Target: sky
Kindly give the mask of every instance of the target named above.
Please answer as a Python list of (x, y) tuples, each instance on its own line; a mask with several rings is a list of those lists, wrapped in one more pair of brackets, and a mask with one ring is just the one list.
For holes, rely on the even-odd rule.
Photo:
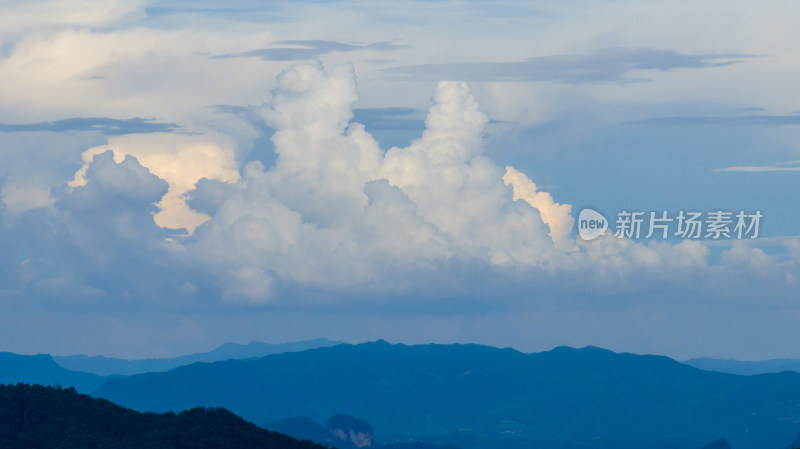
[[(800, 4), (792, 1), (433, 1), (301, 1), (67, 0), (6, 0), (0, 26), (0, 352), (165, 357), (206, 350), (226, 342), (282, 342), (324, 337), (356, 343), (380, 338), (409, 344), (471, 342), (538, 352), (565, 344), (681, 358), (708, 356), (754, 360), (800, 356), (800, 210), (796, 199), (800, 188), (800, 30), (796, 25)], [(579, 214), (588, 208), (608, 226), (591, 239), (579, 232)], [(678, 220), (692, 212), (702, 228), (697, 239)], [(643, 222), (638, 236), (624, 223), (638, 216)], [(647, 235), (656, 217), (666, 228)]]

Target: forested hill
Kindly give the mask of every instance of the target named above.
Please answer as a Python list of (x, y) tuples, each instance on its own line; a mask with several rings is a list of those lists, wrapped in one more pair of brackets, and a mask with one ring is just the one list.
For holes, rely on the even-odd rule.
[(109, 401), (79, 394), (75, 390), (22, 384), (0, 386), (0, 449), (69, 449), (73, 448), (118, 449), (179, 449), (248, 449), (252, 448), (275, 449), (324, 449), (321, 445), (297, 440), (282, 434), (265, 430), (221, 408), (196, 408), (177, 414), (141, 413), (118, 406)]

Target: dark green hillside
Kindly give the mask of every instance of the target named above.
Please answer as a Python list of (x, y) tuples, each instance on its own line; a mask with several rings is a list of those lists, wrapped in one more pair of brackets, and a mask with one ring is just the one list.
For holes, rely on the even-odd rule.
[(213, 409), (197, 408), (177, 414), (141, 413), (118, 406), (106, 400), (93, 398), (68, 389), (18, 384), (0, 386), (0, 448), (7, 449), (129, 449), (246, 449), (253, 448), (276, 449), (323, 449), (320, 445), (299, 441), (285, 435), (260, 428), (221, 408)]

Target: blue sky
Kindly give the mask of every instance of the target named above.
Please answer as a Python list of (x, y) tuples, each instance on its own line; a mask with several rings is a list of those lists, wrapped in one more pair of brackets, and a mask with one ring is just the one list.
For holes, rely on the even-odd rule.
[[(27, 353), (87, 353), (131, 357), (164, 356), (204, 350), (227, 341), (282, 341), (326, 337), (355, 342), (380, 338), (405, 342), (476, 342), (535, 351), (559, 345), (597, 345), (620, 351), (750, 359), (798, 357), (800, 216), (795, 197), (800, 188), (799, 31), (791, 19), (799, 6), (791, 2), (498, 2), (460, 1), (384, 3), (368, 2), (227, 2), (54, 0), (45, 2), (10, 1), (0, 23), (0, 350)], [(762, 212), (758, 239), (619, 239), (610, 235), (586, 243), (577, 236), (576, 217), (584, 207), (602, 212), (613, 224), (619, 212)]]

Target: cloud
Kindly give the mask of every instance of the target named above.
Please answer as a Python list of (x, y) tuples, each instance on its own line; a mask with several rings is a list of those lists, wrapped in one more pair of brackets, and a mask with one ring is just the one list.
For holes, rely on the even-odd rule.
[(111, 138), (107, 144), (87, 149), (82, 155), (84, 164), (69, 184), (74, 187), (87, 185), (86, 173), (95, 156), (111, 149), (117, 162), (122, 162), (127, 156), (132, 156), (155, 175), (168, 183), (169, 188), (165, 195), (158, 201), (159, 210), (154, 217), (157, 224), (162, 227), (172, 229), (184, 229), (190, 233), (198, 226), (208, 220), (208, 216), (194, 211), (186, 205), (187, 192), (193, 189), (200, 179), (219, 180), (223, 182), (236, 182), (239, 177), (235, 155), (235, 144), (227, 137), (211, 135), (194, 136), (174, 134), (155, 133), (151, 134), (128, 134)]
[[(464, 82), (439, 82), (421, 136), (406, 147), (383, 151), (361, 123), (353, 121), (352, 104), (357, 100), (353, 68), (347, 64), (324, 67), (318, 62), (296, 63), (280, 75), (270, 103), (252, 113), (276, 131), (272, 138), (278, 159), (271, 168), (254, 161), (245, 165), (239, 182), (200, 181), (188, 202), (211, 216), (186, 244), (191, 259), (208, 261), (230, 301), (280, 302), (300, 291), (377, 292), (438, 291), (447, 284), (457, 290), (481, 279), (501, 279), (520, 271), (559, 290), (555, 271), (570, 279), (571, 288), (597, 288), (609, 291), (646, 289), (649, 281), (669, 282), (680, 276), (692, 277), (707, 267), (708, 249), (700, 242), (645, 244), (611, 238), (576, 246), (570, 205), (558, 203), (518, 169), (500, 167), (484, 155), (484, 133), (488, 120)], [(404, 110), (374, 111), (376, 115), (408, 112)]]
[(788, 161), (772, 165), (760, 166), (734, 166), (713, 170), (719, 172), (753, 172), (751, 173), (766, 172), (791, 171), (800, 171), (800, 161)]
[(181, 126), (177, 124), (160, 122), (153, 119), (134, 118), (126, 119), (119, 119), (95, 117), (91, 118), (73, 118), (47, 122), (20, 124), (6, 124), (0, 123), (0, 132), (33, 132), (40, 131), (59, 132), (92, 131), (108, 135), (163, 132), (173, 132), (181, 130)]
[[(495, 164), (485, 153), (487, 118), (465, 82), (438, 82), (420, 135), (408, 145), (384, 150), (354, 115), (353, 105), (358, 101), (354, 69), (350, 64), (324, 66), (319, 62), (300, 62), (281, 73), (266, 105), (237, 110), (271, 130), (276, 160), (272, 166), (256, 161), (241, 164), (234, 141), (222, 135), (161, 133), (114, 135), (104, 144), (84, 150), (82, 166), (68, 187), (53, 190), (48, 204), (9, 215), (4, 204), (2, 219), (29, 248), (5, 274), (24, 290), (50, 293), (65, 289), (99, 298), (112, 294), (193, 297), (199, 301), (222, 298), (229, 303), (269, 304), (275, 308), (347, 307), (357, 303), (379, 308), (383, 302), (415, 296), (408, 307), (435, 310), (450, 298), (461, 298), (463, 310), (484, 310), (488, 307), (530, 307), (524, 300), (598, 295), (631, 297), (654, 294), (654, 285), (679, 291), (689, 284), (706, 293), (722, 282), (746, 283), (752, 267), (741, 265), (741, 248), (722, 258), (732, 267), (712, 267), (708, 262), (710, 250), (703, 242), (637, 242), (609, 237), (590, 242), (575, 242), (571, 205), (561, 203), (517, 168)], [(773, 269), (788, 284), (795, 266), (778, 257), (760, 257), (759, 273)], [(376, 118), (411, 115), (413, 109), (368, 109), (365, 116)], [(182, 236), (170, 231), (179, 226), (191, 232)], [(58, 248), (46, 262), (47, 246)], [(52, 242), (37, 248), (34, 241)], [(70, 254), (80, 263), (68, 264)], [(494, 304), (500, 294), (504, 306)]]
[(87, 148), (95, 145), (103, 139), (102, 135), (92, 132), (66, 133), (34, 132), (21, 132), (17, 133), (0, 133), (0, 178), (0, 203), (6, 202), (9, 206), (8, 213), (15, 214), (27, 210), (50, 205), (55, 195), (74, 174), (76, 169), (80, 166), (80, 154)]
[(715, 170), (713, 171), (728, 172), (766, 172), (789, 171), (800, 171), (800, 167), (787, 167), (765, 166), (733, 166), (725, 168)]
[(390, 51), (411, 47), (409, 46), (386, 41), (366, 44), (352, 44), (326, 40), (283, 40), (273, 43), (277, 45), (288, 45), (284, 47), (274, 47), (237, 53), (229, 53), (212, 56), (212, 58), (218, 59), (241, 58), (257, 58), (270, 61), (288, 61), (295, 60), (316, 59), (326, 54), (334, 52), (347, 52), (359, 50)]
[(0, 38), (4, 35), (13, 35), (25, 31), (46, 29), (50, 27), (109, 27), (130, 20), (143, 17), (146, 0), (49, 0), (37, 2), (30, 2), (22, 0), (8, 0), (3, 3), (3, 14), (0, 18)]
[(416, 117), (420, 112), (413, 108), (395, 107), (384, 107), (382, 108), (361, 108), (353, 110), (354, 116), (353, 120), (357, 122), (362, 123), (370, 130), (420, 130), (424, 128), (424, 120)]
[(181, 2), (162, 1), (152, 2), (146, 9), (148, 17), (157, 17), (175, 15), (197, 15), (220, 16), (252, 20), (254, 14), (259, 14), (266, 19), (274, 18), (274, 13), (282, 10), (282, 5), (275, 3), (266, 4), (262, 3), (244, 2), (229, 2), (224, 5), (214, 4), (204, 5), (198, 2), (190, 4), (181, 4)]
[(17, 213), (36, 208), (50, 206), (54, 203), (50, 193), (50, 189), (36, 185), (30, 185), (5, 183), (0, 190), (0, 196), (9, 213)]
[(542, 214), (542, 219), (550, 230), (549, 234), (558, 248), (566, 250), (575, 248), (574, 240), (570, 238), (573, 230), (574, 220), (571, 215), (571, 206), (567, 204), (557, 204), (549, 193), (537, 191), (537, 185), (523, 173), (508, 165), (503, 179), (506, 184), (512, 186), (514, 191), (514, 200), (521, 199), (537, 209)]
[(536, 266), (544, 263), (552, 249), (552, 242), (538, 212), (527, 204), (514, 202), (510, 190), (502, 180), (503, 169), (483, 155), (483, 135), (488, 119), (479, 109), (477, 102), (463, 82), (441, 82), (437, 87), (422, 136), (406, 148), (393, 148), (387, 151), (378, 173), (392, 184), (401, 188), (417, 206), (419, 214), (453, 239), (456, 246), (449, 250), (459, 257), (475, 257), (496, 265), (520, 263)]
[(647, 80), (642, 78), (627, 78), (631, 72), (651, 70), (666, 71), (683, 68), (697, 69), (726, 66), (740, 62), (754, 56), (746, 54), (734, 53), (683, 54), (675, 51), (646, 48), (609, 48), (599, 50), (592, 54), (576, 55), (555, 55), (534, 57), (524, 61), (506, 62), (481, 62), (426, 64), (388, 68), (384, 71), (400, 76), (423, 79), (459, 79), (467, 81), (546, 81), (576, 84), (598, 82), (610, 82), (615, 83)]
[(0, 225), (4, 235), (13, 238), (4, 241), (0, 247), (4, 254), (18, 254), (16, 258), (0, 260), (3, 284), (24, 293), (31, 301), (55, 301), (55, 307), (62, 301), (75, 305), (96, 300), (126, 301), (127, 297), (164, 289), (162, 281), (167, 272), (162, 266), (168, 259), (164, 238), (168, 235), (152, 220), (157, 208), (155, 204), (167, 191), (167, 184), (139, 164), (135, 158), (128, 156), (117, 164), (111, 151), (94, 156), (85, 173), (85, 185), (74, 188), (61, 188), (54, 192), (49, 206), (30, 209), (14, 215), (1, 215)]
[[(479, 2), (359, 3), (357, 13), (345, 3), (184, 0), (7, 0), (0, 18), (0, 123), (25, 128), (0, 132), (0, 283), (3, 343), (33, 351), (114, 351), (141, 348), (181, 352), (228, 339), (307, 337), (316, 331), (352, 338), (409, 338), (407, 328), (427, 328), (411, 339), (476, 340), (501, 344), (616, 344), (621, 349), (700, 351), (755, 356), (793, 350), (773, 344), (793, 332), (800, 251), (797, 239), (767, 245), (763, 239), (745, 243), (764, 252), (716, 246), (707, 242), (661, 243), (607, 239), (589, 244), (574, 241), (564, 209), (584, 204), (610, 211), (622, 206), (689, 206), (701, 208), (758, 206), (770, 219), (764, 235), (789, 234), (798, 218), (789, 196), (773, 192), (796, 190), (793, 164), (778, 164), (797, 148), (794, 90), (799, 69), (797, 3), (769, 9), (755, 3), (730, 6), (720, 0), (701, 9), (688, 2), (597, 2), (576, 7), (565, 2), (537, 2), (535, 7)], [(469, 109), (468, 95), (437, 96), (435, 105), (462, 136), (431, 123), (438, 136), (422, 142), (430, 96), (441, 79), (472, 81), (471, 92), (490, 121), (487, 129), (459, 119), (456, 111)], [(314, 55), (333, 62), (355, 59), (359, 75), (357, 96), (350, 71), (292, 69), (273, 92), (283, 60)], [(711, 159), (724, 171), (766, 171), (746, 185), (702, 177)], [(615, 125), (631, 118), (654, 119), (650, 127)], [(761, 151), (781, 154), (752, 159), (752, 142), (760, 142)], [(134, 191), (112, 187), (105, 175), (130, 183)], [(66, 185), (84, 165), (83, 184)], [(686, 172), (688, 182), (675, 183), (675, 174)], [(113, 164), (99, 156), (112, 149)], [(460, 93), (458, 83), (441, 87)], [(239, 302), (268, 305), (241, 308)]]
[(192, 195), (192, 202), (222, 196), (213, 192), (219, 187), (228, 190), (225, 200), (211, 200), (215, 215), (196, 231), (195, 242), (190, 245), (199, 258), (219, 262), (218, 272), (227, 273), (228, 296), (243, 295), (251, 301), (275, 300), (266, 286), (277, 280), (335, 289), (384, 289), (390, 286), (412, 287), (414, 277), (407, 274), (435, 271), (440, 264), (459, 259), (480, 261), (491, 266), (522, 264), (540, 267), (555, 248), (538, 211), (528, 203), (514, 201), (511, 189), (503, 181), (504, 170), (483, 155), (482, 137), (487, 120), (464, 83), (440, 83), (422, 135), (406, 148), (392, 148), (384, 153), (362, 124), (351, 121), (356, 100), (354, 71), (350, 65), (331, 66), (326, 70), (318, 63), (298, 63), (281, 75), (271, 103), (260, 114), (275, 131), (272, 139), (278, 156), (274, 167), (266, 169), (259, 163), (247, 164), (242, 180), (231, 187), (202, 183)]
[(636, 125), (677, 126), (708, 125), (739, 126), (771, 126), (794, 125), (800, 125), (800, 115), (751, 115), (749, 116), (716, 117), (704, 116), (683, 116), (661, 117), (631, 121), (624, 123)]
[[(4, 107), (0, 114), (0, 122), (13, 125), (19, 123), (30, 125), (29, 129), (90, 129), (94, 127), (111, 135), (128, 132), (173, 132), (202, 132), (222, 126), (229, 122), (212, 119), (210, 110), (203, 114), (204, 108), (210, 104), (238, 101), (249, 98), (265, 77), (275, 77), (275, 69), (249, 67), (254, 61), (210, 60), (207, 55), (227, 52), (245, 45), (263, 45), (274, 40), (268, 31), (249, 29), (222, 30), (218, 27), (160, 26), (149, 19), (121, 27), (99, 28), (76, 26), (53, 26), (24, 33), (18, 40), (0, 42), (0, 94), (4, 99)], [(50, 123), (53, 119), (71, 118), (67, 121)], [(157, 111), (158, 120), (152, 120), (153, 111)]]
[[(119, 200), (123, 203), (146, 204), (147, 212), (155, 212), (153, 204), (159, 200), (167, 191), (167, 183), (155, 176), (133, 157), (126, 155), (116, 163), (113, 151), (107, 150), (99, 153), (92, 154), (89, 162), (82, 174), (82, 183), (76, 187), (73, 191), (59, 199), (59, 205), (66, 205), (66, 208), (75, 211), (102, 210), (115, 203)], [(136, 223), (125, 223), (119, 222), (119, 226), (128, 226), (132, 229), (137, 228)], [(96, 220), (102, 217), (91, 217)]]

